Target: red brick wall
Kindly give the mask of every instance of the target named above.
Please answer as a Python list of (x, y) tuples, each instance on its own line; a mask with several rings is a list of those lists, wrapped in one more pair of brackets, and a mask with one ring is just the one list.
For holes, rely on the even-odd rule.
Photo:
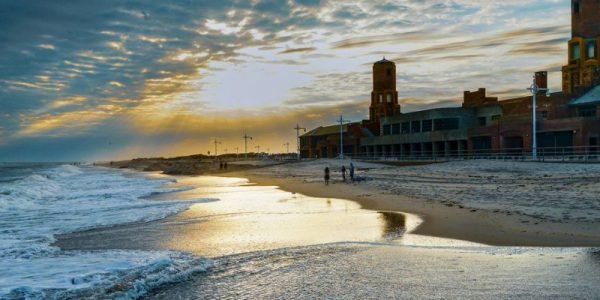
[(463, 107), (474, 107), (486, 105), (491, 104), (495, 104), (499, 101), (497, 97), (486, 97), (486, 88), (480, 88), (479, 90), (474, 92), (466, 91), (464, 92), (464, 96)]
[[(572, 33), (573, 37), (593, 38), (600, 36), (600, 1), (596, 0), (572, 0)], [(575, 7), (578, 2), (579, 8), (579, 12), (575, 11)]]

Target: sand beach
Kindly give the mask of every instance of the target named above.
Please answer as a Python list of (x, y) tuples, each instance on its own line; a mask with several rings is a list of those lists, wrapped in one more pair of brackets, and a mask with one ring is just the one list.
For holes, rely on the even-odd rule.
[[(157, 178), (174, 178), (169, 187), (177, 192), (151, 195), (148, 201), (195, 201), (205, 199), (181, 212), (156, 221), (131, 223), (59, 235), (54, 245), (65, 251), (106, 251), (117, 249), (132, 251), (169, 251), (191, 254), (209, 267), (172, 283), (148, 288), (143, 297), (149, 299), (174, 299), (253, 298), (286, 299), (299, 297), (318, 298), (458, 298), (593, 298), (598, 295), (599, 245), (598, 200), (594, 197), (600, 165), (547, 164), (482, 161), (465, 161), (402, 167), (385, 164), (354, 161), (358, 183), (342, 182), (339, 169), (351, 161), (316, 160), (288, 163), (261, 161), (242, 171), (219, 172), (218, 176), (163, 175), (158, 172), (144, 173)], [(577, 186), (576, 198), (564, 196), (536, 198), (536, 194), (547, 188), (558, 194), (571, 192)], [(332, 182), (327, 187), (322, 180), (322, 170), (326, 165), (332, 170)], [(489, 192), (499, 189), (509, 191), (491, 200)], [(528, 201), (516, 195), (531, 197)]]
[[(286, 190), (317, 197), (330, 197), (354, 200), (365, 208), (378, 211), (398, 211), (417, 214), (425, 221), (416, 229), (415, 233), (426, 235), (472, 241), (492, 245), (515, 246), (600, 246), (600, 165), (588, 164), (563, 164), (474, 160), (401, 167), (375, 163), (355, 161), (356, 176), (362, 180), (355, 182), (341, 182), (341, 165), (348, 167), (351, 161), (329, 160), (316, 160), (275, 166), (224, 174), (228, 176), (244, 177), (260, 185), (274, 185)], [(326, 165), (332, 170), (332, 184), (325, 186), (321, 176)]]

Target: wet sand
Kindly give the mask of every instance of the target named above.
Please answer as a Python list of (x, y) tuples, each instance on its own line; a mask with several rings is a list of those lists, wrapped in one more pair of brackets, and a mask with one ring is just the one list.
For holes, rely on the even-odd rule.
[(417, 227), (422, 222), (418, 217), (390, 211), (375, 211), (362, 209), (360, 205), (352, 201), (333, 198), (316, 198), (281, 190), (274, 186), (249, 185), (245, 179), (201, 176), (199, 177), (180, 177), (175, 187), (191, 186), (196, 188), (186, 191), (152, 196), (148, 201), (176, 199), (180, 200), (206, 198), (216, 200), (193, 205), (186, 211), (159, 221), (123, 225), (80, 232), (59, 236), (56, 245), (65, 250), (132, 249), (155, 250), (176, 250), (211, 257), (292, 247), (342, 242), (385, 242), (395, 240)]
[[(56, 245), (66, 250), (128, 249), (183, 251), (210, 258), (213, 267), (177, 284), (168, 285), (152, 291), (143, 298), (150, 299), (235, 299), (348, 298), (359, 299), (404, 298), (471, 298), (484, 299), (507, 298), (557, 299), (570, 298), (591, 299), (600, 294), (600, 256), (595, 248), (543, 248), (497, 247), (451, 239), (437, 238), (421, 235), (425, 233), (444, 237), (463, 236), (470, 240), (531, 244), (583, 242), (566, 236), (562, 241), (552, 234), (542, 235), (537, 239), (523, 234), (513, 237), (488, 231), (500, 221), (481, 214), (436, 204), (384, 193), (375, 193), (371, 188), (337, 183), (325, 187), (319, 182), (308, 183), (288, 178), (260, 177), (250, 175), (251, 181), (259, 185), (246, 185), (246, 179), (233, 177), (179, 177), (177, 185), (195, 187), (195, 189), (176, 193), (155, 195), (154, 199), (179, 199), (214, 198), (215, 201), (196, 204), (186, 211), (159, 221), (124, 225), (58, 236)], [(400, 209), (421, 215), (398, 213)], [(339, 199), (340, 194), (353, 201)]]
[(159, 290), (145, 298), (150, 299), (477, 299), (597, 299), (600, 294), (600, 251), (591, 249), (569, 248), (509, 248), (487, 247), (480, 248), (458, 247), (445, 248), (427, 247), (412, 247), (389, 245), (363, 245), (352, 243), (316, 246), (232, 255), (215, 259), (215, 267), (191, 280)]
[[(399, 211), (417, 215), (425, 221), (416, 229), (415, 234), (469, 241), (498, 246), (538, 246), (561, 247), (600, 247), (600, 222), (580, 222), (573, 220), (558, 222), (551, 220), (544, 220), (508, 211), (499, 212), (491, 209), (473, 209), (461, 205), (404, 195), (362, 182), (354, 184), (342, 182), (335, 173), (331, 185), (325, 186), (318, 176), (308, 177), (304, 173), (312, 170), (283, 165), (266, 169), (227, 173), (221, 176), (245, 177), (259, 185), (273, 185), (287, 191), (293, 191), (315, 197), (327, 197), (347, 199), (354, 201), (366, 209), (378, 211)], [(332, 164), (341, 164), (335, 160)], [(332, 163), (330, 160), (321, 163)], [(295, 172), (300, 174), (291, 176)], [(387, 179), (393, 181), (394, 177)]]

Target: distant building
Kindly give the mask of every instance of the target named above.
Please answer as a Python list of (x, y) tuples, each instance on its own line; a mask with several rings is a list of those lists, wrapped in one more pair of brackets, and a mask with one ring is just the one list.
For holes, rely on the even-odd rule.
[[(398, 102), (398, 93), (396, 89), (396, 67), (394, 62), (384, 59), (373, 64), (373, 89), (371, 95), (371, 103), (369, 109), (369, 120), (347, 124), (342, 127), (342, 131), (344, 144), (344, 154), (351, 156), (356, 156), (360, 155), (360, 142), (362, 138), (371, 137), (380, 135), (380, 120), (383, 118), (396, 116), (401, 114), (400, 106)], [(301, 148), (300, 153), (302, 158), (331, 157), (335, 157), (339, 155), (340, 151), (340, 125), (330, 125), (332, 126), (318, 127), (308, 132), (300, 137)]]
[[(504, 154), (517, 156), (532, 150), (532, 96), (499, 101), (497, 97), (487, 97), (485, 89), (464, 92), (463, 107), (432, 109), (409, 113), (401, 113), (396, 86), (396, 68), (393, 62), (384, 59), (373, 64), (373, 88), (368, 120), (343, 126), (344, 152), (348, 156), (391, 157), (423, 157)], [(568, 64), (562, 68), (563, 91), (547, 95), (543, 93), (537, 94), (537, 110), (538, 124), (537, 128), (538, 148), (546, 153), (576, 152), (578, 148), (594, 151), (600, 144), (600, 53), (598, 49), (600, 42), (600, 0), (572, 0), (572, 38), (569, 42)], [(301, 157), (335, 157), (339, 154), (340, 126), (333, 125), (314, 129), (301, 137)], [(542, 88), (547, 88), (547, 71), (535, 73), (537, 85)]]

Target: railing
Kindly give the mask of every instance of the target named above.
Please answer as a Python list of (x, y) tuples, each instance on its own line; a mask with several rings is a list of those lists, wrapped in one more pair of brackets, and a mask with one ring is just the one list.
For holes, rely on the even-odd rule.
[[(383, 151), (363, 153), (356, 155), (347, 155), (347, 157), (354, 159), (371, 160), (410, 161), (442, 161), (453, 160), (476, 159), (505, 160), (511, 160), (532, 161), (532, 148), (507, 148), (498, 150), (490, 149), (466, 150), (440, 150), (436, 151), (428, 150), (422, 151), (414, 150), (409, 153), (398, 154), (397, 152), (389, 151)], [(594, 162), (600, 162), (600, 146), (582, 146), (580, 147), (541, 147), (537, 148), (537, 161), (571, 161)]]

